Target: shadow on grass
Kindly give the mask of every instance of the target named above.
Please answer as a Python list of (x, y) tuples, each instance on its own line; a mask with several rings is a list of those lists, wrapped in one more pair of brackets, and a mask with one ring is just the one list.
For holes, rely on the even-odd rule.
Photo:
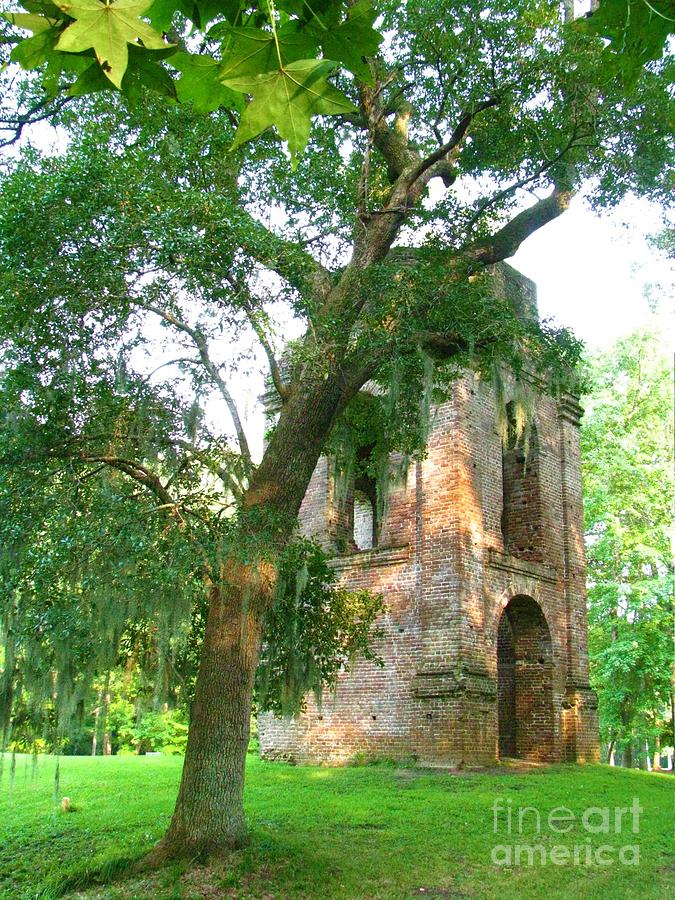
[(200, 896), (237, 896), (237, 891), (244, 890), (247, 897), (266, 897), (271, 887), (278, 887), (280, 881), (304, 892), (316, 890), (322, 879), (339, 874), (328, 856), (303, 844), (299, 846), (281, 836), (272, 836), (263, 828), (252, 829), (252, 845), (211, 857), (207, 860), (187, 859), (168, 862), (158, 867), (146, 869), (138, 865), (151, 847), (134, 856), (125, 855), (83, 865), (61, 877), (52, 877), (37, 896), (44, 900), (77, 894), (91, 899), (114, 891), (114, 896), (134, 898), (161, 896), (183, 897), (183, 890), (196, 889)]
[(47, 882), (41, 895), (44, 899), (61, 897), (68, 892), (84, 890), (108, 885), (126, 879), (143, 856), (146, 851), (135, 856), (122, 856), (110, 858), (99, 862), (91, 861), (61, 876), (51, 876)]

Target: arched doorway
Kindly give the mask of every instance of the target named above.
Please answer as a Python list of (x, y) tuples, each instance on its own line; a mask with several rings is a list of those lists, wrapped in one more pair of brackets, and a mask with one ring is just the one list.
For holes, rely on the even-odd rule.
[(510, 601), (502, 613), (497, 632), (497, 691), (498, 747), (500, 757), (513, 757), (531, 760), (548, 760), (554, 758), (552, 685), (553, 677), (553, 662), (550, 632), (545, 617), (536, 601), (527, 596), (517, 596)]

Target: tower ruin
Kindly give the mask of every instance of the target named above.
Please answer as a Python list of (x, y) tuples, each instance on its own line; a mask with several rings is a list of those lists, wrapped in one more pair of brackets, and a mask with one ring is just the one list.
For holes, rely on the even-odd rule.
[[(360, 659), (340, 678), (336, 691), (319, 706), (309, 697), (305, 713), (292, 720), (265, 714), (258, 719), (262, 757), (331, 764), (346, 763), (356, 755), (416, 760), (423, 766), (485, 765), (504, 757), (543, 761), (593, 761), (598, 759), (597, 703), (588, 683), (587, 636), (579, 430), (582, 411), (574, 397), (536, 394), (528, 447), (515, 438), (505, 443), (500, 433), (496, 391), (470, 372), (455, 383), (451, 399), (435, 409), (425, 458), (410, 467), (405, 483), (391, 487), (386, 516), (378, 522), (373, 484), (354, 482), (345, 497), (338, 497), (332, 462), (322, 457), (315, 470), (301, 510), (302, 529), (335, 555), (333, 562), (343, 584), (384, 594), (386, 607), (376, 648), (384, 667)], [(536, 309), (535, 284), (505, 265), (498, 275), (531, 311)]]

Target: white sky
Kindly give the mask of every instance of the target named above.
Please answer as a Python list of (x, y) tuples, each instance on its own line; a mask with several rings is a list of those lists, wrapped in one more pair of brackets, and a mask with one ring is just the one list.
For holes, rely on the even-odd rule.
[[(593, 213), (581, 198), (576, 198), (569, 210), (528, 239), (509, 262), (537, 283), (540, 316), (554, 318), (558, 324), (567, 326), (592, 349), (603, 347), (641, 326), (660, 329), (671, 353), (674, 345), (673, 288), (673, 266), (647, 242), (647, 236), (661, 230), (662, 222), (658, 208), (641, 201), (624, 201), (614, 212)], [(653, 313), (644, 292), (650, 283), (657, 285), (651, 294), (657, 302)]]

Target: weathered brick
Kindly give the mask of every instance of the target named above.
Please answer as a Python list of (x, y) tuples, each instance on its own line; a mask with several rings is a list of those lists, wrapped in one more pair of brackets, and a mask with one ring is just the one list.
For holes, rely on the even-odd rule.
[[(335, 694), (324, 698), (321, 708), (309, 697), (306, 712), (294, 720), (263, 715), (259, 722), (261, 754), (268, 758), (290, 758), (300, 762), (345, 763), (356, 754), (414, 759), (425, 765), (483, 764), (505, 755), (548, 760), (595, 760), (598, 756), (596, 699), (588, 686), (588, 668), (580, 460), (578, 427), (581, 411), (573, 397), (536, 396), (532, 436), (526, 458), (519, 447), (503, 448), (497, 424), (497, 402), (494, 389), (469, 372), (455, 384), (451, 400), (436, 408), (426, 457), (409, 470), (406, 484), (391, 487), (386, 520), (379, 524), (377, 547), (358, 552), (357, 543), (363, 545), (363, 512), (357, 512), (354, 541), (353, 487), (339, 504), (330, 460), (319, 462), (301, 510), (302, 528), (335, 554), (334, 563), (344, 584), (383, 593), (387, 607), (381, 622), (384, 634), (377, 647), (385, 668), (360, 660), (340, 678)], [(534, 309), (534, 286), (521, 277), (520, 287), (529, 310)], [(511, 269), (511, 291), (518, 279)]]

